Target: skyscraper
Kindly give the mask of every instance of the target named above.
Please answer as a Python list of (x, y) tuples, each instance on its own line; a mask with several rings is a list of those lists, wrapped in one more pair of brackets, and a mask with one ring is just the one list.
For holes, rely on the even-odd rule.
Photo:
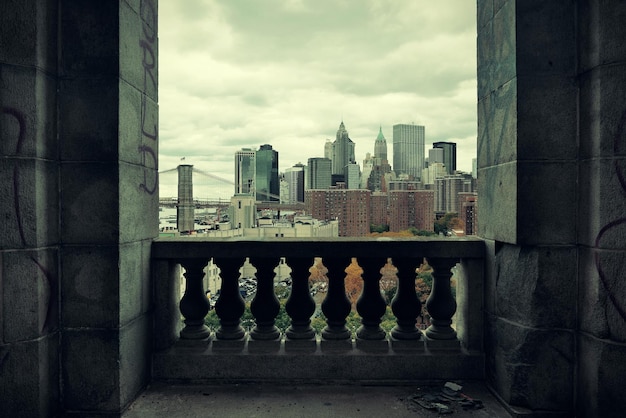
[(448, 174), (453, 174), (456, 170), (456, 143), (450, 142), (436, 142), (432, 144), (434, 149), (443, 149), (443, 163), (445, 164), (446, 170)]
[(424, 169), (425, 145), (425, 127), (420, 125), (397, 124), (393, 126), (393, 169), (398, 174), (406, 174), (420, 179), (422, 167)]
[(235, 187), (234, 194), (254, 194), (255, 187), (254, 183), (255, 181), (256, 169), (255, 160), (256, 152), (250, 148), (243, 148), (235, 153)]
[(259, 150), (256, 152), (255, 187), (257, 201), (279, 201), (280, 186), (278, 172), (278, 152), (272, 149), (272, 145), (265, 144), (260, 146)]
[(304, 202), (304, 182), (305, 174), (304, 165), (298, 163), (292, 167), (285, 170), (285, 180), (288, 186), (288, 197), (286, 200), (287, 203), (291, 203)]
[(342, 121), (336, 134), (336, 139), (333, 143), (332, 174), (345, 175), (345, 167), (352, 162), (355, 162), (355, 144), (350, 138), (343, 122)]
[(377, 137), (375, 141), (374, 152), (374, 158), (379, 159), (378, 165), (387, 160), (387, 145), (386, 140), (382, 132), (382, 126), (381, 126)]
[(374, 145), (374, 157), (372, 160), (372, 166), (368, 173), (368, 177), (365, 188), (367, 188), (372, 191), (384, 191), (386, 188), (384, 184), (384, 175), (391, 172), (391, 167), (388, 163), (387, 150), (387, 145), (386, 140), (382, 132), (382, 127), (380, 127), (379, 132)]
[(360, 168), (357, 163), (354, 162), (349, 164), (345, 168), (345, 181), (347, 189), (360, 189), (360, 176), (361, 178)]
[(308, 180), (307, 189), (329, 189), (331, 185), (331, 160), (326, 158), (316, 158), (308, 158)]

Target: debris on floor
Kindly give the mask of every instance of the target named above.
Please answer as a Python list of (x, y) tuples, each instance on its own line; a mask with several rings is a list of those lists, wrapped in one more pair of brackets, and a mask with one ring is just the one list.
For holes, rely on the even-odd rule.
[(462, 392), (462, 386), (453, 382), (447, 382), (442, 386), (434, 386), (420, 387), (415, 394), (409, 396), (410, 406), (419, 405), (421, 408), (435, 412), (441, 415), (451, 414), (459, 407), (466, 411), (480, 409), (484, 407), (482, 401), (477, 399), (472, 398)]

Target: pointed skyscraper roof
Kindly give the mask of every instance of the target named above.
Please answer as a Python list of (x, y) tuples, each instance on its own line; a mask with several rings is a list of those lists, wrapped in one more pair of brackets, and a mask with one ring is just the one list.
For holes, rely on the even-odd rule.
[(378, 135), (375, 141), (374, 157), (379, 159), (380, 161), (387, 160), (387, 147), (386, 140), (382, 132), (382, 126), (380, 126)]
[(376, 141), (386, 141), (386, 140), (382, 132), (382, 126), (380, 126), (378, 135), (376, 139)]

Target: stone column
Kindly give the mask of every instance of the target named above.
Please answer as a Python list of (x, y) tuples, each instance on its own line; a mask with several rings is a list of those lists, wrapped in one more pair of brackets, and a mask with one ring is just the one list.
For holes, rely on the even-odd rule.
[(62, 0), (60, 4), (59, 33), (58, 131), (60, 167), (60, 215), (62, 279), (61, 284), (61, 316), (64, 329), (61, 355), (64, 409), (84, 413), (119, 413), (145, 385), (150, 377), (151, 327), (150, 249), (152, 240), (158, 233), (158, 190), (157, 167), (158, 144), (157, 73), (157, 4), (155, 0), (108, 2), (90, 2)]
[(622, 2), (579, 2), (578, 18), (580, 97), (580, 127), (579, 212), (582, 219), (579, 229), (580, 233), (578, 296), (579, 319), (578, 352), (578, 368), (577, 409), (581, 416), (620, 416), (626, 409), (626, 399), (623, 394), (623, 385), (626, 374), (626, 299), (625, 273), (626, 267), (626, 28), (622, 23), (626, 17), (626, 4)]
[(578, 261), (576, 240), (580, 216), (577, 209), (578, 189), (578, 92), (576, 68), (576, 2), (525, 0), (486, 1), (478, 0), (478, 188), (480, 218), (479, 233), (486, 241), (486, 348), (488, 377), (502, 398), (510, 404), (531, 409), (569, 414), (573, 411), (575, 371), (576, 286)]
[(58, 411), (59, 385), (59, 286), (60, 282), (59, 261), (59, 171), (56, 114), (57, 70), (56, 66), (57, 48), (56, 39), (58, 6), (56, 1), (0, 1), (0, 264), (0, 402), (3, 416), (53, 416)]

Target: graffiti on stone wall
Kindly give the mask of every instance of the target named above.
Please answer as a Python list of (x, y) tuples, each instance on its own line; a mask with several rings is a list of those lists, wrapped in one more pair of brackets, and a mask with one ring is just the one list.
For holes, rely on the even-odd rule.
[(155, 149), (158, 138), (158, 124), (149, 107), (149, 92), (156, 94), (158, 86), (156, 77), (157, 63), (155, 51), (157, 36), (157, 15), (153, 0), (140, 0), (140, 16), (142, 20), (142, 30), (139, 44), (142, 54), (143, 80), (143, 87), (141, 105), (141, 137), (142, 144), (137, 148), (142, 157), (142, 165), (144, 169), (143, 182), (139, 185), (140, 189), (151, 195), (156, 192), (158, 183), (158, 160)]
[[(626, 321), (626, 308), (614, 290), (607, 275), (602, 266), (600, 255), (597, 251), (594, 255), (596, 269), (603, 286), (606, 290), (609, 299), (622, 320)], [(614, 140), (613, 148), (614, 156), (624, 154), (622, 147), (626, 146), (626, 111), (623, 112)], [(612, 221), (601, 228), (596, 238), (595, 243), (596, 249), (600, 246), (602, 238), (610, 231), (622, 225), (626, 224), (626, 216)], [(621, 167), (619, 159), (615, 159), (614, 167), (615, 173), (624, 193), (626, 193), (626, 179), (624, 175), (624, 169)]]
[[(46, 286), (49, 290), (45, 320), (40, 331), (42, 333), (51, 330), (55, 323), (55, 315), (57, 304), (57, 298), (54, 296), (57, 294), (58, 282), (55, 275), (37, 259), (31, 255), (30, 259), (37, 267), (41, 273)], [(21, 194), (20, 167), (16, 160), (13, 170), (12, 186), (13, 192), (13, 204), (14, 216), (22, 246), (26, 247), (27, 243), (26, 236), (23, 224), (22, 213), (20, 201)], [(15, 155), (20, 155), (25, 141), (26, 124), (26, 120), (23, 114), (16, 109), (8, 107), (2, 107), (0, 110), (0, 115), (7, 115), (13, 118), (17, 123), (18, 131), (16, 136)]]

